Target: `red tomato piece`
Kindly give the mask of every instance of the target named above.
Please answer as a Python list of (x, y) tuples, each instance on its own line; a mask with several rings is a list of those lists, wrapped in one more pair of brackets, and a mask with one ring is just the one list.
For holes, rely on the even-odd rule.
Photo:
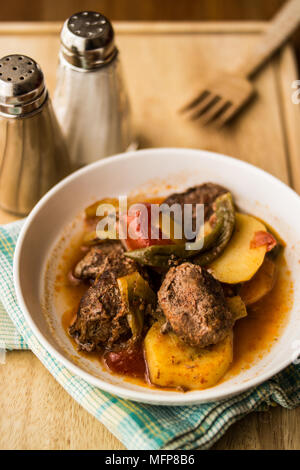
[(267, 251), (270, 251), (276, 246), (277, 242), (273, 235), (271, 233), (264, 231), (259, 231), (255, 232), (254, 237), (251, 241), (250, 244), (250, 248), (255, 248), (266, 245), (267, 247)]
[[(163, 239), (161, 230), (159, 228), (159, 238), (151, 238), (151, 203), (142, 203), (146, 207), (145, 211), (137, 209), (134, 214), (126, 214), (120, 222), (120, 223), (125, 225), (127, 228), (127, 232), (126, 245), (129, 250), (133, 250), (143, 248), (154, 245), (164, 245), (173, 244), (172, 240), (168, 239)], [(129, 226), (131, 231), (134, 231), (134, 237), (130, 237)]]

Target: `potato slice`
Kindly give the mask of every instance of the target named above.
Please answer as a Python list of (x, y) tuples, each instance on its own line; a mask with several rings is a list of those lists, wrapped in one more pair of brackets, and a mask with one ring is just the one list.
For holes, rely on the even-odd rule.
[(255, 275), (250, 281), (244, 283), (240, 291), (240, 295), (245, 303), (246, 305), (250, 305), (258, 301), (270, 292), (274, 286), (276, 280), (277, 274), (277, 268), (275, 262), (266, 256), (264, 262)]
[(266, 227), (258, 220), (252, 216), (239, 213), (236, 213), (236, 223), (234, 232), (232, 238), (222, 254), (209, 266), (209, 270), (214, 277), (221, 282), (230, 284), (234, 284), (247, 281), (252, 278), (263, 263), (267, 247), (266, 245), (255, 248), (250, 248), (250, 243), (254, 238), (256, 232), (261, 231), (266, 231)]
[(203, 389), (214, 386), (224, 375), (228, 369), (232, 361), (233, 355), (233, 336), (232, 332), (223, 340), (218, 344), (205, 348), (196, 348), (188, 346), (173, 333), (171, 332), (163, 334), (161, 331), (162, 322), (158, 321), (150, 329), (147, 334), (144, 341), (145, 353), (151, 383), (163, 387), (179, 387), (188, 390), (192, 390)]

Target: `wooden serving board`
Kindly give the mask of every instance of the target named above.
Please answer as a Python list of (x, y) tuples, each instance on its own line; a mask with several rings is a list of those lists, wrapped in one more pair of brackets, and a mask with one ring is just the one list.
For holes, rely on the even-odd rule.
[[(224, 153), (249, 162), (263, 168), (300, 191), (300, 119), (299, 106), (292, 103), (292, 82), (297, 79), (297, 71), (293, 52), (289, 44), (276, 55), (255, 79), (258, 96), (238, 119), (226, 128), (217, 131), (209, 127), (202, 128), (198, 122), (185, 121), (176, 111), (201, 88), (208, 77), (237, 66), (251, 50), (266, 27), (266, 23), (140, 23), (126, 23), (115, 23), (116, 39), (121, 55), (125, 77), (131, 99), (135, 126), (141, 147), (156, 147), (163, 146), (200, 148)], [(122, 444), (71, 398), (53, 378), (31, 352), (14, 351), (7, 353), (5, 364), (0, 366), (0, 449), (123, 449)], [(287, 411), (278, 407), (264, 413), (254, 413), (232, 427), (215, 447), (221, 449), (298, 449), (300, 445), (300, 410)], [(0, 28), (0, 56), (12, 53), (28, 54), (42, 66), (50, 93), (54, 90), (61, 23), (1, 23)], [(0, 224), (14, 220), (13, 216), (0, 212)]]

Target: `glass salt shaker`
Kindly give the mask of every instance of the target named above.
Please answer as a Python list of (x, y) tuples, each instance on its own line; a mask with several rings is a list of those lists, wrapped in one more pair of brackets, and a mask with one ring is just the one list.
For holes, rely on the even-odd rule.
[(77, 168), (110, 155), (122, 152), (134, 147), (131, 128), (129, 103), (120, 68), (119, 54), (114, 42), (114, 33), (111, 23), (100, 12), (86, 11), (72, 15), (64, 24), (61, 34), (61, 44), (56, 88), (54, 96), (54, 108), (66, 139), (73, 169)]
[(24, 55), (16, 54), (3, 57), (0, 61), (0, 197), (0, 207), (17, 215), (27, 215), (41, 197), (45, 193), (56, 183), (70, 172), (70, 163), (66, 146), (50, 101), (44, 80), (43, 74), (38, 64), (32, 59)]

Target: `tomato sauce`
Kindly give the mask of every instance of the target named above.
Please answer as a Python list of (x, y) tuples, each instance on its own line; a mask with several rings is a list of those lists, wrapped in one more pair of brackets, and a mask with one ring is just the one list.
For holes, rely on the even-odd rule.
[(271, 292), (256, 303), (247, 307), (248, 316), (236, 322), (234, 329), (234, 359), (230, 369), (225, 376), (223, 380), (238, 374), (242, 370), (248, 369), (255, 363), (271, 350), (272, 347), (279, 337), (288, 319), (288, 315), (291, 309), (293, 300), (293, 285), (291, 279), (291, 274), (288, 269), (284, 258), (282, 255), (278, 261), (278, 275), (277, 280)]
[(105, 365), (113, 372), (122, 375), (127, 375), (133, 377), (145, 378), (146, 374), (146, 366), (144, 357), (142, 344), (140, 344), (127, 350), (123, 350), (119, 352), (108, 352), (104, 353), (103, 357)]

